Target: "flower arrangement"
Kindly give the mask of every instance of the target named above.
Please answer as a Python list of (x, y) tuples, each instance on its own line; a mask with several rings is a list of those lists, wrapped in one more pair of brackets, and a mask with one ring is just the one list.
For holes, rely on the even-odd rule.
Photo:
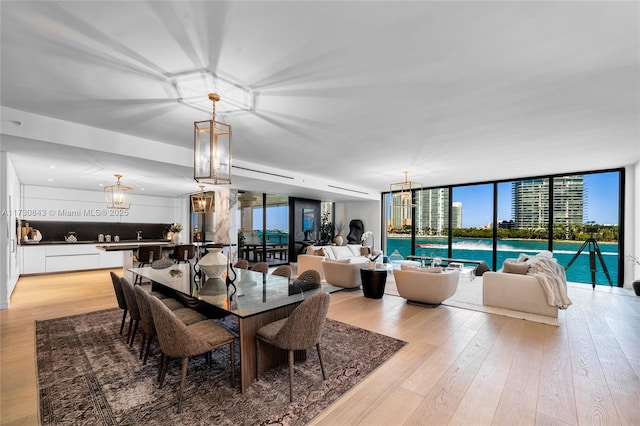
[(373, 232), (369, 231), (367, 231), (363, 233), (361, 237), (361, 244), (365, 245), (364, 244), (369, 237), (373, 237)]
[(174, 223), (169, 227), (169, 231), (172, 232), (177, 233), (181, 232), (184, 229), (182, 225), (180, 224)]

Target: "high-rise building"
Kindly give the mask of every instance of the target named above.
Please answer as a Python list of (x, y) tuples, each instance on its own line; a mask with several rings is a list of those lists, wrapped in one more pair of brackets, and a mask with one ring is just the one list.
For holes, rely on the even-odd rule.
[[(512, 205), (514, 228), (520, 229), (531, 228), (547, 228), (549, 220), (549, 179), (532, 179), (516, 181), (512, 183)], [(586, 194), (583, 175), (575, 175), (553, 178), (553, 220), (555, 224), (583, 223), (586, 203)]]
[(451, 220), (452, 224), (452, 228), (462, 228), (462, 203), (460, 202), (454, 202), (456, 201), (452, 202), (452, 216)]
[(448, 218), (449, 188), (437, 188), (435, 189), (421, 190), (416, 192), (416, 203), (417, 207), (416, 214), (416, 233), (423, 235), (439, 235), (448, 227)]

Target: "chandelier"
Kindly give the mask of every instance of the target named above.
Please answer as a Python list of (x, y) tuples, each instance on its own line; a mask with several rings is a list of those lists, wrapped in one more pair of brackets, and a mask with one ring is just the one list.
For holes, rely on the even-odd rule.
[(129, 209), (131, 201), (131, 196), (133, 188), (125, 186), (120, 183), (120, 179), (123, 175), (117, 174), (113, 175), (117, 178), (116, 184), (104, 187), (104, 191), (105, 195), (107, 208), (112, 209)]
[(211, 120), (201, 121), (194, 122), (194, 179), (201, 183), (216, 185), (231, 183), (231, 126), (227, 124), (215, 121), (215, 103), (220, 100), (219, 94), (211, 93), (208, 96), (213, 105)]
[(390, 185), (391, 208), (390, 227), (398, 228), (411, 225), (412, 209), (416, 206), (413, 201), (413, 191), (422, 188), (422, 184), (408, 180), (408, 171), (404, 171), (405, 178), (403, 182), (392, 183)]
[(214, 198), (212, 194), (206, 193), (204, 191), (204, 185), (199, 185), (200, 189), (200, 193), (194, 194), (191, 197), (192, 209), (194, 213), (211, 213), (213, 210)]

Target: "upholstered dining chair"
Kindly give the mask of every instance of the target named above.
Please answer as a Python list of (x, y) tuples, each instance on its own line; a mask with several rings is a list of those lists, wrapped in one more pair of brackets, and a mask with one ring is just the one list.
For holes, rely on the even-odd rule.
[(319, 284), (321, 283), (321, 279), (320, 274), (318, 271), (314, 270), (306, 270), (301, 273), (297, 276), (296, 280), (303, 281), (309, 283), (315, 283)]
[(259, 272), (265, 274), (269, 273), (268, 272), (268, 264), (265, 262), (259, 262), (255, 264), (249, 269), (252, 271)]
[(326, 379), (320, 346), (320, 341), (330, 301), (330, 295), (325, 292), (318, 292), (306, 299), (293, 311), (289, 317), (271, 323), (259, 329), (256, 335), (256, 378), (260, 378), (261, 369), (260, 360), (260, 341), (288, 351), (289, 377), (289, 386), (290, 402), (293, 402), (294, 350), (307, 350), (316, 345), (323, 378)]
[(281, 265), (277, 267), (276, 267), (272, 273), (272, 275), (280, 276), (288, 278), (290, 278), (292, 274), (292, 271), (289, 265)]
[[(143, 365), (146, 364), (150, 349), (153, 339), (157, 337), (157, 332), (151, 310), (149, 298), (155, 297), (150, 294), (140, 286), (136, 285), (134, 288), (135, 295), (141, 318), (141, 326), (143, 333), (143, 337), (140, 350), (140, 358), (143, 359)], [(180, 320), (187, 325), (202, 321), (207, 320), (206, 316), (190, 308), (180, 308), (172, 311)]]
[(132, 346), (141, 318), (141, 317), (135, 294), (134, 287), (126, 278), (122, 277), (120, 280), (130, 317), (129, 327), (127, 337), (127, 343)]
[(126, 322), (126, 318), (128, 311), (125, 297), (122, 289), (122, 285), (119, 276), (113, 272), (109, 272), (111, 277), (114, 290), (119, 308), (123, 310), (123, 315), (120, 328), (119, 334), (122, 335), (125, 322)]
[(234, 265), (235, 268), (240, 269), (245, 269), (245, 270), (249, 269), (249, 265), (247, 260), (245, 259), (239, 259)]
[(160, 389), (162, 387), (168, 364), (169, 358), (182, 358), (182, 369), (181, 380), (178, 395), (178, 403), (177, 412), (181, 413), (184, 384), (186, 377), (189, 358), (196, 355), (207, 354), (212, 350), (229, 344), (231, 371), (231, 386), (235, 388), (235, 344), (233, 334), (220, 325), (210, 320), (202, 321), (189, 325), (184, 324), (176, 315), (157, 299), (150, 298), (150, 305), (162, 354), (162, 368), (160, 374)]
[(193, 244), (182, 244), (180, 245), (176, 245), (174, 249), (173, 256), (175, 263), (187, 263), (195, 257), (196, 249)]

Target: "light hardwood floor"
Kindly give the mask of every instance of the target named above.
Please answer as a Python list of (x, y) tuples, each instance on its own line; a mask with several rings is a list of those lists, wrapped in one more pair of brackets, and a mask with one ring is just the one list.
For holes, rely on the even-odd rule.
[[(410, 342), (402, 350), (313, 421), (316, 425), (391, 425), (398, 424), (473, 425), (505, 424), (516, 425), (554, 424), (563, 425), (640, 425), (640, 299), (629, 290), (570, 285), (569, 294), (574, 303), (567, 311), (560, 312), (560, 327), (552, 326), (445, 306), (432, 309), (409, 305), (401, 298), (388, 295), (378, 300), (363, 298), (361, 292), (340, 292), (333, 295), (328, 317)], [(45, 319), (103, 309), (117, 306), (108, 270), (38, 276), (21, 278), (12, 296), (10, 308), (0, 312), (1, 332), (1, 350), (0, 425), (33, 425), (38, 423), (34, 347), (34, 320)]]

